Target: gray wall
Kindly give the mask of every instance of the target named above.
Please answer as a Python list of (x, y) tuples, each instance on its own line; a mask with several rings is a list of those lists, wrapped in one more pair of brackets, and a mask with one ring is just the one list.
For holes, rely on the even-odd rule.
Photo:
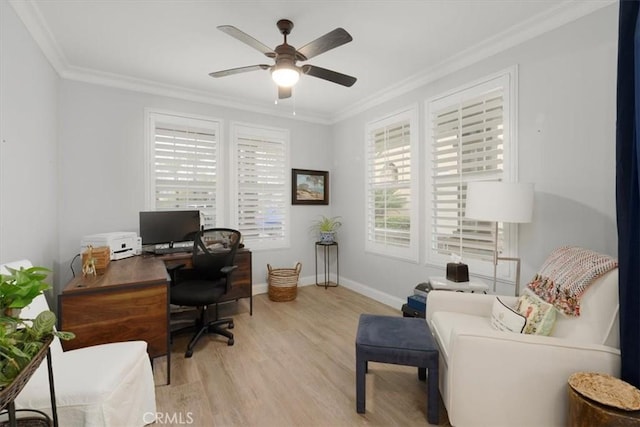
[[(342, 215), (344, 225), (339, 234), (342, 284), (398, 307), (416, 284), (431, 275), (443, 275), (443, 266), (426, 266), (424, 239), (421, 245), (421, 262), (416, 264), (368, 254), (364, 250), (364, 131), (366, 123), (412, 103), (420, 106), (421, 180), (427, 175), (425, 157), (424, 100), (516, 64), (519, 71), (518, 116), (519, 180), (536, 184), (536, 205), (533, 222), (519, 227), (519, 243), (523, 264), (523, 281), (529, 278), (554, 246), (576, 244), (615, 255), (617, 242), (615, 224), (615, 102), (617, 39), (617, 5), (611, 6), (414, 90), (359, 114), (329, 126), (89, 84), (59, 80), (6, 1), (0, 3), (2, 15), (1, 107), (0, 262), (27, 257), (39, 264), (55, 266), (59, 288), (70, 278), (69, 262), (78, 251), (80, 238), (87, 234), (109, 231), (137, 231), (137, 212), (144, 208), (144, 107), (149, 107), (223, 118), (227, 137), (229, 124), (233, 120), (291, 129), (291, 167), (331, 171), (331, 206), (291, 206), (292, 244), (290, 249), (254, 253), (254, 284), (265, 284), (266, 264), (289, 267), (301, 260), (305, 282), (313, 279), (313, 239), (308, 232), (308, 224), (320, 214)], [(420, 194), (421, 236), (425, 236), (426, 194)], [(510, 295), (514, 288), (504, 283), (499, 291)], [(27, 160), (31, 163), (28, 169), (20, 164)]]
[(0, 262), (29, 258), (34, 264), (53, 268), (58, 257), (57, 248), (58, 226), (58, 164), (57, 151), (58, 129), (58, 90), (59, 78), (7, 1), (1, 1), (0, 6), (0, 238)]
[[(518, 111), (519, 181), (536, 183), (534, 222), (519, 227), (519, 245), (522, 262), (522, 283), (531, 278), (551, 250), (560, 245), (579, 245), (613, 255), (617, 255), (617, 241), (615, 221), (615, 105), (617, 38), (617, 5), (613, 5), (572, 23), (470, 66), (339, 123), (333, 128), (335, 181), (334, 213), (344, 216), (345, 224), (353, 224), (342, 230), (341, 253), (346, 261), (342, 271), (352, 287), (391, 304), (400, 304), (416, 284), (431, 276), (444, 276), (444, 266), (426, 265), (426, 232), (424, 224), (426, 212), (426, 191), (412, 202), (420, 202), (421, 263), (417, 264), (365, 253), (364, 216), (365, 195), (364, 170), (364, 129), (366, 123), (405, 106), (418, 103), (420, 110), (421, 181), (429, 172), (425, 160), (426, 153), (425, 100), (515, 65), (519, 71)], [(513, 295), (513, 285), (499, 284), (499, 292)]]
[[(228, 144), (230, 135), (229, 127), (231, 120), (290, 129), (291, 167), (331, 171), (332, 147), (330, 139), (330, 129), (326, 126), (176, 99), (64, 80), (61, 85), (60, 104), (60, 218), (58, 224), (60, 232), (59, 247), (63, 284), (71, 277), (68, 265), (79, 249), (80, 240), (83, 235), (113, 231), (138, 231), (138, 211), (145, 210), (144, 199), (144, 108), (152, 108), (223, 119), (222, 144)], [(291, 247), (287, 249), (266, 251), (253, 251), (253, 284), (266, 284), (266, 266), (268, 262), (275, 267), (293, 267), (299, 260), (303, 266), (302, 276), (313, 275), (313, 238), (308, 231), (310, 221), (319, 214), (329, 212), (329, 206), (293, 206), (292, 210)]]

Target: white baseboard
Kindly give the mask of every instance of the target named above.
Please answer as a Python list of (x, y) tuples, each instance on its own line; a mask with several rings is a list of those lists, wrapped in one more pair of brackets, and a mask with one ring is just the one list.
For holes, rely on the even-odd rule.
[(406, 301), (406, 300), (388, 294), (360, 283), (347, 279), (341, 278), (340, 285), (345, 287), (353, 291), (368, 297), (393, 308), (401, 310), (402, 306)]
[[(403, 299), (393, 296), (357, 282), (341, 277), (339, 285), (389, 306), (396, 309), (400, 310), (402, 306), (406, 301)], [(268, 283), (263, 283), (255, 284), (254, 282), (252, 291), (254, 295), (266, 293), (268, 292)], [(315, 276), (310, 276), (306, 277), (300, 277), (298, 282), (300, 287), (315, 285)], [(330, 279), (335, 282), (335, 275)]]
[[(258, 284), (254, 283), (252, 289), (253, 295), (264, 294), (268, 293), (268, 283), (260, 283)], [(315, 276), (310, 276), (308, 277), (299, 277), (298, 283), (300, 287), (304, 286), (315, 285)]]

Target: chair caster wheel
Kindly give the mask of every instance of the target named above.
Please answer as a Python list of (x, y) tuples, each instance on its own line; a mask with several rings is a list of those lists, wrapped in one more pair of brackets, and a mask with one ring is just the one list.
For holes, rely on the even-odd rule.
[(193, 354), (193, 350), (187, 350), (185, 354), (185, 358), (191, 358)]
[(229, 324), (228, 329), (233, 329), (234, 327), (234, 323), (232, 322), (230, 323)]
[(234, 339), (229, 339), (228, 342), (228, 346), (230, 346), (234, 345)]

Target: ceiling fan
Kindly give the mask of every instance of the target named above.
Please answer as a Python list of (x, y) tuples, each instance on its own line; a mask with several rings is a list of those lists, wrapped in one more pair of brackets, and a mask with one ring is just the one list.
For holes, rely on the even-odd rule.
[(282, 99), (291, 97), (293, 87), (299, 79), (301, 73), (349, 87), (353, 85), (357, 79), (351, 76), (316, 66), (307, 64), (300, 66), (296, 65), (296, 61), (305, 61), (330, 50), (352, 41), (351, 35), (342, 28), (338, 28), (312, 41), (299, 49), (295, 48), (287, 43), (287, 37), (291, 32), (293, 24), (290, 20), (282, 19), (277, 22), (277, 26), (284, 38), (284, 42), (273, 50), (249, 35), (233, 26), (227, 25), (217, 26), (218, 29), (261, 52), (268, 57), (275, 59), (275, 65), (261, 64), (235, 68), (209, 73), (213, 77), (222, 77), (257, 70), (270, 70), (273, 79), (278, 86), (278, 98)]

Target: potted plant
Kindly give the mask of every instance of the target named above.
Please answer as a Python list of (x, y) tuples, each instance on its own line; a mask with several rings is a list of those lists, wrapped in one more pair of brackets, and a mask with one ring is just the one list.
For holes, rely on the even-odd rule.
[(54, 335), (65, 340), (75, 338), (74, 333), (55, 331), (56, 316), (53, 312), (46, 310), (42, 312), (34, 319), (26, 319), (20, 318), (20, 310), (28, 305), (45, 290), (50, 286), (43, 282), (50, 270), (42, 267), (14, 269), (8, 268), (9, 274), (0, 274), (0, 390), (10, 385), (18, 374), (29, 365), (31, 361), (40, 351), (48, 340)]
[(320, 218), (312, 223), (311, 229), (317, 233), (319, 237), (319, 241), (324, 244), (330, 244), (335, 241), (335, 237), (336, 231), (340, 228), (342, 224), (340, 216), (329, 217), (322, 215)]
[(18, 317), (20, 310), (30, 304), (36, 296), (40, 295), (43, 291), (48, 289), (49, 285), (43, 282), (50, 270), (42, 267), (31, 267), (26, 269), (22, 268), (18, 269), (7, 268), (9, 275), (0, 274), (0, 315), (12, 318)]

